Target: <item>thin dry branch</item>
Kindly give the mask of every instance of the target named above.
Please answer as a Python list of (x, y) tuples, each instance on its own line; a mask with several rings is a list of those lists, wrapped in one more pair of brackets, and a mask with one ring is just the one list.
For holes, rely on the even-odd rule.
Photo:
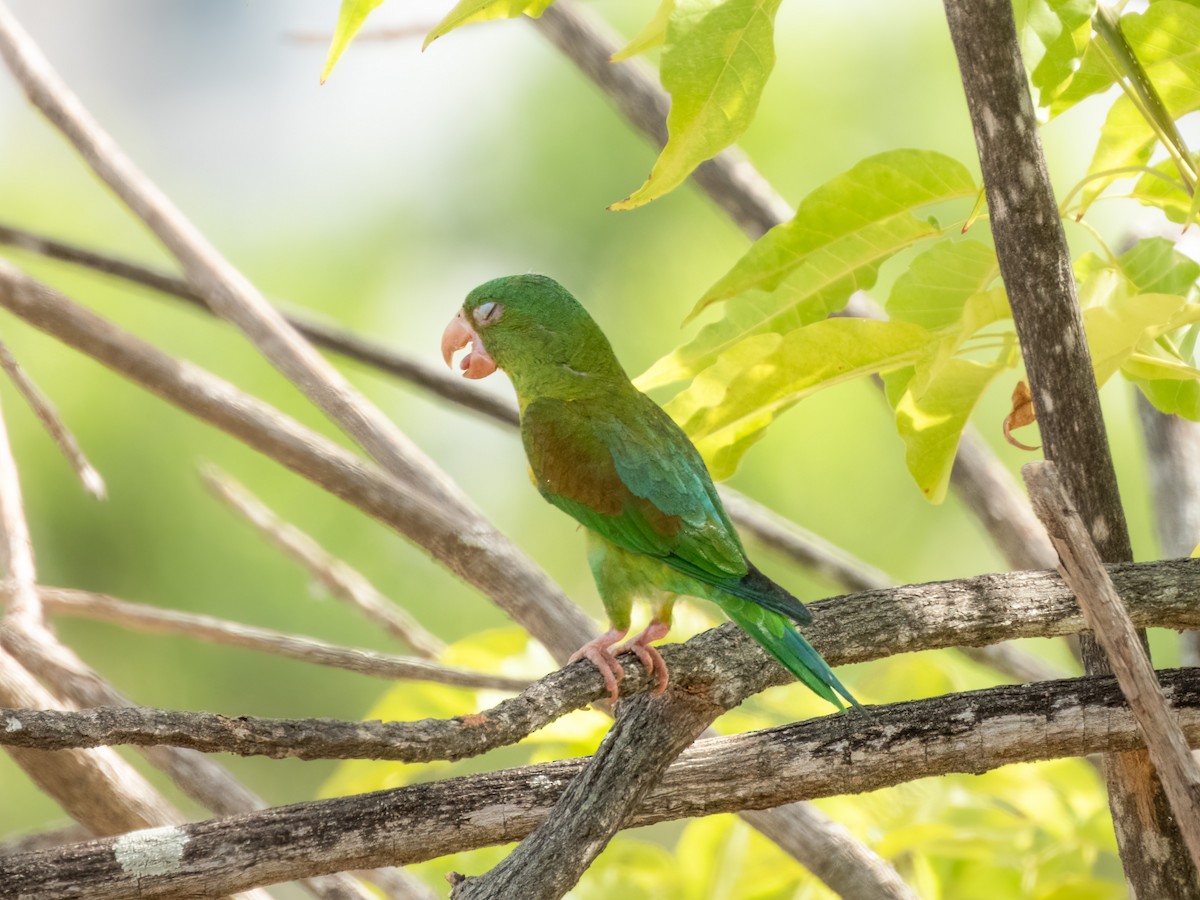
[(452, 667), (417, 659), (380, 653), (371, 650), (339, 646), (313, 638), (245, 625), (210, 616), (164, 609), (120, 600), (110, 596), (72, 589), (39, 587), (38, 591), (47, 612), (52, 615), (67, 615), (112, 623), (131, 630), (155, 634), (170, 634), (292, 658), (306, 663), (336, 667), (368, 676), (398, 680), (418, 680), (470, 688), (520, 691), (530, 681)]
[(442, 564), (496, 602), (562, 662), (595, 633), (595, 625), (547, 577), (481, 519), (462, 516), (411, 485), (394, 478), (272, 408), (195, 365), (174, 359), (0, 261), (0, 305), (42, 330), (93, 357), (120, 374), (249, 445), (392, 528), (430, 552)]
[[(594, 667), (579, 663), (551, 673), (490, 709), (450, 719), (400, 723), (262, 719), (142, 708), (66, 713), (10, 710), (4, 714), (21, 725), (0, 742), (49, 749), (127, 742), (143, 746), (166, 743), (212, 752), (311, 759), (368, 758), (415, 762), (462, 759), (516, 742), (553, 721), (606, 695), (606, 688)], [(862, 662), (904, 653), (1022, 638), (1063, 636), (1087, 627), (1071, 589), (1054, 572), (1017, 572), (849, 595), (812, 604), (814, 624), (805, 631), (816, 648), (835, 666)], [(748, 670), (739, 682), (746, 695), (792, 681), (792, 677), (743, 631), (728, 623), (678, 645), (667, 645), (662, 650), (677, 688), (692, 692), (707, 691), (715, 680), (732, 683), (725, 667), (729, 659), (747, 659)], [(1200, 559), (1110, 566), (1111, 577), (1138, 626), (1176, 628), (1200, 625), (1200, 609), (1193, 600), (1200, 591)], [(626, 697), (647, 691), (654, 683), (636, 659), (626, 654), (627, 672), (621, 688)]]
[(241, 273), (237, 271), (148, 178), (101, 127), (54, 70), (30, 36), (4, 6), (0, 4), (0, 55), (31, 103), (66, 137), (82, 158), (178, 260), (189, 282), (217, 314), (236, 325), (265, 357), (331, 419), (390, 472), (456, 508), (474, 511), (473, 506), (446, 474), (430, 461), (383, 413), (371, 404), (280, 315)]
[(1192, 856), (1193, 864), (1200, 870), (1200, 770), (1179, 727), (1175, 722), (1147, 654), (1080, 517), (1068, 499), (1053, 461), (1029, 463), (1022, 469), (1036, 513), (1040, 516), (1060, 557), (1059, 571), (1079, 600), (1086, 619), (1104, 651), (1136, 719), (1175, 816), (1176, 824)]
[(30, 534), (24, 511), (19, 475), (9, 442), (3, 416), (0, 412), (0, 599), (6, 608), (5, 619), (13, 627), (38, 625), (44, 620), (41, 603), (36, 591), (36, 571)]
[[(0, 858), (0, 892), (43, 897), (70, 890), (94, 900), (214, 897), (245, 887), (352, 868), (409, 864), (465, 850), (523, 839), (541, 822), (586, 761), (567, 760), (343, 798), (279, 807), (264, 812)], [(978, 774), (1003, 765), (1102, 752), (1125, 752), (1142, 747), (1140, 734), (1114, 678), (1088, 677), (1034, 685), (1010, 686), (873, 708), (870, 715), (837, 715), (756, 733), (701, 741), (687, 751), (643, 801), (625, 827), (747, 809), (763, 809), (804, 799), (869, 791), (921, 778), (958, 772)], [(1200, 671), (1182, 670), (1159, 674), (1191, 744), (1200, 744)], [(180, 849), (154, 875), (137, 878), (131, 870), (161, 845)], [(256, 835), (252, 849), (244, 838)]]
[(72, 467), (88, 492), (97, 499), (104, 499), (106, 492), (103, 478), (86, 457), (78, 443), (59, 415), (53, 403), (38, 387), (13, 356), (7, 345), (0, 341), (0, 366), (7, 374)]
[[(296, 312), (284, 312), (289, 324), (313, 343), (343, 357), (404, 380), (504, 424), (517, 424), (517, 413), (514, 405), (484, 391), (461, 378), (451, 376), (444, 367), (415, 360), (384, 345), (333, 324)], [(75, 264), (143, 286), (185, 302), (209, 315), (215, 315), (197, 291), (186, 281), (169, 273), (6, 225), (0, 225), (0, 242), (45, 257)]]
[(428, 660), (436, 659), (445, 648), (445, 643), (426, 629), (401, 607), (382, 594), (359, 572), (321, 547), (313, 538), (292, 524), (285, 522), (243, 486), (214, 466), (206, 466), (201, 469), (201, 477), (207, 487), (233, 511), (248, 522), (271, 543), (300, 564), (335, 597), (346, 601), (401, 641), (408, 644), (420, 656)]

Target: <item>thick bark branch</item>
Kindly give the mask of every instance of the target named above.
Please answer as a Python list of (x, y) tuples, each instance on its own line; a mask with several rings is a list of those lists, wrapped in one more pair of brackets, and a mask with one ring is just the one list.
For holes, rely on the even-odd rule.
[[(540, 823), (587, 761), (568, 760), (343, 798), (280, 807), (263, 812), (0, 858), (0, 895), (116, 898), (217, 897), (243, 887), (352, 868), (409, 864), (459, 851), (523, 839)], [(624, 827), (747, 809), (763, 809), (799, 800), (874, 790), (920, 778), (956, 772), (978, 774), (1006, 764), (1105, 752), (1126, 752), (1142, 747), (1139, 732), (1114, 678), (1089, 677), (1034, 685), (1002, 687), (874, 708), (866, 715), (842, 714), (756, 733), (701, 741), (687, 750)], [(1190, 743), (1200, 745), (1200, 671), (1183, 670), (1158, 673)], [(160, 864), (155, 875), (137, 871), (148, 855)]]
[(1071, 505), (1052, 461), (1026, 464), (1023, 471), (1035, 510), (1044, 523), (1061, 561), (1058, 569), (1079, 600), (1086, 619), (1102, 649), (1135, 716), (1180, 831), (1195, 866), (1200, 869), (1200, 771), (1183, 734), (1173, 718), (1144, 647), (1106, 571), (1077, 511)]
[[(1001, 270), (1025, 360), (1046, 456), (1058, 465), (1067, 493), (1078, 509), (1104, 562), (1130, 561), (1132, 554), (1075, 289), (1070, 257), (1040, 141), (1011, 6), (1007, 0), (943, 0), (962, 77), (986, 189), (991, 224)], [(1137, 754), (1106, 759), (1110, 804), (1126, 874), (1133, 894), (1142, 898), (1200, 895), (1200, 883), (1146, 756)], [(1105, 657), (1092, 639), (1084, 635), (1079, 642), (1086, 672), (1107, 672)]]
[[(7, 709), (1, 716), (16, 725), (0, 726), (0, 744), (53, 749), (125, 742), (145, 746), (167, 743), (203, 751), (309, 759), (364, 758), (419, 762), (462, 759), (516, 742), (562, 716), (604, 697), (607, 692), (596, 669), (584, 662), (551, 673), (488, 710), (451, 719), (398, 723), (266, 719), (138, 708), (85, 710), (73, 713)], [(850, 595), (810, 605), (815, 623), (805, 631), (816, 648), (834, 665), (862, 662), (903, 653), (1020, 638), (1061, 636), (1081, 631), (1087, 626), (1072, 592), (1054, 572), (1018, 572)], [(714, 682), (724, 682), (732, 703), (793, 678), (740, 629), (728, 624), (662, 650), (677, 688), (690, 692), (707, 691)], [(1113, 581), (1137, 625), (1173, 628), (1200, 626), (1200, 559), (1109, 566)], [(622, 690), (627, 697), (649, 690), (655, 684), (635, 657), (624, 655), (628, 667)]]

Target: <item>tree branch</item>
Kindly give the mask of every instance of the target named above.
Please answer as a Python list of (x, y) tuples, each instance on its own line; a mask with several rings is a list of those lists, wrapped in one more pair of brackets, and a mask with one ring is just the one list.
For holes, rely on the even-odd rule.
[(383, 595), (360, 573), (322, 548), (314, 539), (293, 525), (282, 520), (244, 487), (212, 465), (201, 469), (201, 478), (210, 491), (232, 511), (243, 518), (271, 543), (301, 565), (333, 595), (348, 602), (395, 637), (412, 647), (418, 655), (428, 660), (434, 659), (446, 648), (446, 644), (426, 629), (401, 607)]
[[(1042, 149), (1010, 3), (993, 0), (943, 0), (962, 78), (986, 188), (991, 225), (1001, 269), (1026, 365), (1047, 458), (1057, 464), (1069, 497), (1078, 509), (1104, 562), (1128, 561), (1132, 554), (1075, 289), (1071, 260)], [(1200, 895), (1200, 881), (1173, 822), (1167, 801), (1144, 753), (1106, 759), (1110, 805), (1131, 893), (1144, 897)], [(1079, 640), (1086, 672), (1107, 672), (1105, 657), (1089, 636)]]
[(106, 491), (103, 479), (84, 454), (78, 443), (59, 415), (53, 403), (38, 387), (13, 356), (6, 344), (0, 342), (0, 365), (74, 470), (87, 491), (96, 499), (104, 499)]
[(425, 548), (444, 566), (488, 596), (563, 662), (596, 631), (593, 623), (547, 577), (480, 518), (463, 517), (410, 484), (395, 479), (327, 439), (307, 429), (264, 402), (243, 393), (225, 381), (190, 363), (176, 360), (0, 261), (0, 305), (42, 330), (93, 357), (120, 374), (273, 459)]
[(1028, 463), (1023, 469), (1035, 511), (1044, 523), (1060, 558), (1059, 571), (1080, 601), (1086, 619), (1109, 662), (1130, 705), (1175, 816), (1176, 824), (1191, 854), (1193, 865), (1200, 869), (1200, 770), (1179, 727), (1174, 721), (1146, 651), (1079, 516), (1066, 495), (1053, 462)]
[[(586, 761), (567, 760), (342, 798), (298, 804), (246, 815), (0, 858), (0, 894), (51, 896), (68, 888), (96, 900), (119, 898), (217, 897), (242, 887), (351, 868), (413, 863), (460, 851), (523, 839), (541, 822)], [(955, 772), (979, 774), (1002, 765), (1100, 752), (1126, 752), (1142, 747), (1138, 730), (1114, 678), (1088, 677), (1034, 685), (1010, 686), (873, 708), (868, 715), (837, 715), (756, 733), (701, 741), (688, 750), (643, 801), (625, 827), (747, 809), (762, 809), (799, 800), (874, 790), (916, 779)], [(1200, 744), (1200, 671), (1185, 670), (1158, 673), (1191, 744)], [(159, 874), (135, 873), (148, 854), (164, 847), (180, 849), (177, 856), (158, 854)]]
[[(2, 714), (20, 727), (0, 728), (0, 743), (46, 750), (127, 742), (147, 747), (164, 742), (203, 751), (309, 759), (364, 758), (419, 762), (462, 759), (516, 742), (553, 721), (606, 695), (606, 689), (596, 669), (582, 662), (551, 673), (488, 710), (445, 720), (428, 719), (413, 723), (343, 722), (323, 719), (279, 720), (137, 708), (57, 712), (11, 709)], [(805, 633), (831, 665), (845, 665), (912, 652), (1020, 638), (1063, 636), (1087, 627), (1070, 587), (1052, 572), (1017, 572), (849, 595), (810, 605), (815, 620)], [(794, 679), (742, 630), (728, 624), (662, 650), (678, 688), (693, 693), (705, 691), (715, 681), (733, 684), (728, 659), (746, 660), (747, 671), (736, 676), (744, 697)], [(1200, 559), (1112, 566), (1108, 570), (1136, 625), (1175, 628), (1200, 625), (1200, 610), (1193, 600), (1200, 591)], [(647, 691), (654, 683), (634, 656), (625, 655), (629, 667), (621, 688), (626, 698)]]
[(343, 647), (308, 637), (259, 628), (204, 615), (176, 611), (123, 601), (110, 596), (72, 589), (40, 587), (38, 591), (47, 612), (53, 615), (66, 615), (112, 623), (131, 630), (155, 634), (174, 634), (222, 645), (233, 646), (295, 659), (306, 663), (336, 667), (368, 676), (391, 679), (411, 679), (471, 688), (518, 691), (528, 685), (528, 679), (520, 679), (452, 667), (413, 658), (379, 653), (371, 650)]

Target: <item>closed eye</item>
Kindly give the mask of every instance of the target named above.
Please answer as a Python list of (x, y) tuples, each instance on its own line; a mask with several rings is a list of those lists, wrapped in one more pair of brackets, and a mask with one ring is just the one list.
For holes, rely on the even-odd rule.
[(492, 301), (488, 301), (475, 308), (473, 312), (473, 316), (477, 324), (482, 325), (489, 325), (499, 320), (505, 308), (499, 303)]

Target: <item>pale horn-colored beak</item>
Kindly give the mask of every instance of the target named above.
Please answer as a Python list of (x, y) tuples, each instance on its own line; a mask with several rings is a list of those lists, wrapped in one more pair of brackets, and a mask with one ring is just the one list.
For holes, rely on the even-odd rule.
[(481, 379), (496, 371), (497, 365), (487, 352), (481, 340), (466, 318), (461, 308), (443, 332), (441, 347), (444, 361), (448, 366), (453, 367), (453, 354), (470, 343), (473, 349), (460, 361), (460, 367), (463, 371), (464, 377), (471, 379)]

